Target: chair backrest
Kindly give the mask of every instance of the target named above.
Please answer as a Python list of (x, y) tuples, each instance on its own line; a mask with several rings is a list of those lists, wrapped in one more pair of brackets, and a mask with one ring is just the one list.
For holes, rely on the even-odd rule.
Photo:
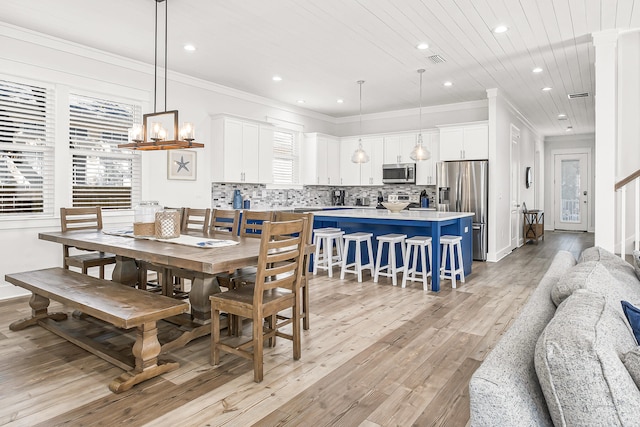
[(306, 228), (307, 238), (306, 243), (311, 245), (312, 241), (313, 219), (313, 213), (294, 213), (288, 212), (276, 211), (274, 217), (274, 221), (279, 222), (296, 220), (304, 218), (306, 219)]
[(101, 210), (101, 207), (64, 208), (60, 208), (61, 228), (62, 231), (72, 230), (93, 229), (101, 230), (103, 226)]
[(288, 289), (295, 293), (299, 291), (302, 278), (304, 246), (306, 241), (306, 218), (292, 221), (278, 222), (264, 221), (262, 231), (260, 249), (256, 275), (256, 281), (254, 291), (254, 304), (262, 303), (263, 291), (276, 288)]
[(239, 210), (232, 210), (214, 209), (212, 212), (211, 222), (209, 231), (211, 234), (218, 233), (226, 233), (234, 236), (238, 235), (240, 212)]
[(273, 212), (269, 211), (253, 211), (245, 210), (242, 214), (240, 233), (240, 237), (247, 237), (260, 238), (264, 221), (273, 221)]
[(186, 233), (189, 231), (197, 231), (207, 233), (209, 230), (210, 223), (211, 209), (209, 208), (204, 209), (184, 208), (184, 212), (182, 222), (182, 227), (181, 232)]

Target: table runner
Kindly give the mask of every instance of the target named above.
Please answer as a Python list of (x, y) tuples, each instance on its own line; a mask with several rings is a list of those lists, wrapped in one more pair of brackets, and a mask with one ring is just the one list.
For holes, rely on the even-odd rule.
[(181, 235), (177, 238), (165, 239), (156, 238), (151, 236), (134, 236), (132, 228), (126, 228), (128, 229), (106, 230), (102, 230), (103, 233), (113, 235), (159, 241), (184, 245), (203, 248), (216, 248), (237, 245), (239, 242), (233, 240), (217, 239), (209, 239), (201, 237), (186, 235)]

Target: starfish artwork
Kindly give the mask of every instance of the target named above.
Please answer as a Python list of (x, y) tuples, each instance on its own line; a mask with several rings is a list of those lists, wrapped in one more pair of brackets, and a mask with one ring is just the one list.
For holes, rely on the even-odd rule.
[(189, 172), (189, 170), (187, 166), (190, 162), (191, 161), (186, 161), (184, 160), (184, 156), (181, 156), (180, 160), (176, 162), (178, 166), (176, 173), (178, 173), (183, 169), (187, 172)]

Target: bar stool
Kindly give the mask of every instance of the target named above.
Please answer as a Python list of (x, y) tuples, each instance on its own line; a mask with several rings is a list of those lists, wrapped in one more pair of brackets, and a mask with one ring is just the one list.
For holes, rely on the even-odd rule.
[[(372, 242), (373, 233), (356, 232), (354, 233), (344, 235), (344, 249), (340, 279), (344, 279), (346, 273), (352, 273), (357, 274), (358, 282), (362, 282), (362, 269), (369, 269), (374, 276), (374, 273)], [(366, 243), (368, 253), (369, 261), (366, 265), (362, 265), (361, 246), (362, 242)], [(349, 264), (348, 265), (349, 243), (354, 241), (355, 247), (355, 258), (353, 263)], [(348, 267), (353, 267), (352, 271)]]
[[(313, 275), (317, 275), (318, 268), (328, 270), (328, 276), (333, 278), (333, 265), (340, 265), (340, 261), (342, 261), (343, 253), (342, 236), (346, 233), (338, 228), (323, 228), (313, 230), (313, 244), (316, 246), (313, 267)], [(335, 243), (337, 254), (333, 256), (333, 247)], [(322, 246), (322, 253), (320, 250)]]
[[(456, 275), (460, 273), (460, 280), (463, 284), (465, 281), (461, 244), (462, 236), (446, 235), (440, 236), (440, 242), (442, 249), (442, 262), (440, 270), (440, 275), (441, 279), (451, 279), (452, 283), (452, 288), (456, 289)], [(455, 267), (455, 259), (454, 254), (456, 248), (457, 250), (457, 254), (458, 268)], [(446, 269), (447, 258), (449, 258), (450, 268)]]
[[(391, 277), (393, 286), (397, 286), (397, 273), (403, 270), (405, 262), (404, 256), (406, 251), (405, 243), (406, 235), (402, 234), (389, 234), (385, 235), (377, 236), (378, 244), (374, 277), (374, 283), (377, 283), (379, 276)], [(383, 249), (385, 243), (388, 243), (387, 264), (383, 266), (381, 265), (381, 261)], [(401, 258), (402, 264), (400, 268), (397, 267), (396, 258), (396, 244), (400, 244), (401, 250)], [(382, 272), (386, 269), (386, 273)]]
[[(432, 268), (427, 269), (427, 259), (431, 267), (432, 257), (432, 238), (427, 236), (414, 236), (406, 240), (406, 248), (404, 273), (401, 286), (405, 289), (407, 281), (421, 281), (423, 285), (423, 290), (428, 290), (428, 283), (427, 278), (432, 275)], [(418, 271), (417, 266), (418, 251), (420, 253), (421, 259), (421, 271)], [(413, 255), (411, 258), (411, 252), (413, 248)]]

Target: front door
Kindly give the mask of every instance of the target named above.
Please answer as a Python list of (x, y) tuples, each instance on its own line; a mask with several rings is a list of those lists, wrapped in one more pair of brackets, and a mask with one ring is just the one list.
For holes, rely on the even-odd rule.
[(555, 189), (554, 193), (555, 207), (555, 229), (577, 231), (587, 231), (588, 217), (588, 155), (585, 153), (576, 153), (574, 154), (556, 154), (554, 157), (555, 175)]

